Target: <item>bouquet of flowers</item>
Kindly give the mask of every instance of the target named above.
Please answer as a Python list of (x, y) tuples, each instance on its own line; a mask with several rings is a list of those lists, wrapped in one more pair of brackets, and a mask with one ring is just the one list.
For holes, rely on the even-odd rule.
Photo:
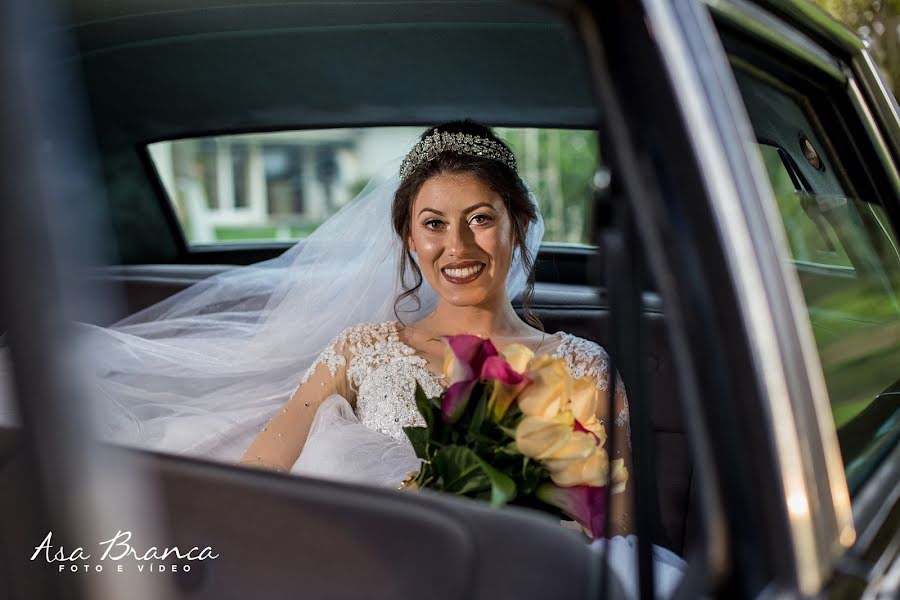
[(402, 488), (427, 488), (491, 501), (491, 505), (517, 504), (565, 515), (579, 523), (595, 538), (604, 535), (607, 492), (606, 485), (611, 485), (610, 493), (623, 492), (628, 476), (623, 459), (610, 461), (604, 446), (607, 437), (603, 422), (597, 418), (598, 393), (595, 382), (588, 378), (572, 379), (564, 360), (534, 353), (524, 345), (512, 344), (499, 353), (491, 341), (471, 335), (443, 337), (448, 346), (443, 369), (450, 385), (441, 396), (430, 399), (417, 387), (416, 404), (426, 423), (425, 427), (408, 427), (404, 429), (423, 465), (404, 482)]

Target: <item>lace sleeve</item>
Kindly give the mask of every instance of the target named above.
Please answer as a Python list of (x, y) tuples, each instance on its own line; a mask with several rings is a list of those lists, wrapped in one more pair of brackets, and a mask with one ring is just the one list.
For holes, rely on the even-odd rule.
[[(607, 421), (611, 420), (615, 425), (623, 431), (630, 447), (629, 405), (625, 388), (620, 375), (616, 371), (615, 390), (615, 400), (610, 406), (609, 397), (611, 382), (609, 370), (610, 366), (609, 354), (601, 347), (597, 346), (598, 350), (590, 362), (586, 374), (594, 378), (600, 391), (600, 398), (598, 412), (602, 413), (600, 417)], [(615, 418), (610, 419), (609, 414), (611, 407)]]
[(610, 499), (610, 530), (607, 535), (626, 535), (632, 532), (633, 483), (629, 480), (632, 469), (629, 411), (626, 391), (620, 375), (616, 372), (615, 398), (611, 404), (609, 397), (611, 384), (609, 355), (599, 344), (571, 335), (561, 347), (559, 354), (566, 359), (574, 378), (589, 377), (595, 381), (599, 392), (598, 396), (597, 417), (605, 423), (613, 423), (615, 427), (615, 434), (607, 427), (609, 434), (606, 449), (612, 462), (621, 461), (620, 465), (629, 476), (621, 493), (613, 493)]
[[(558, 352), (567, 362), (573, 377), (577, 378), (588, 377), (595, 380), (599, 392), (598, 417), (606, 423), (611, 421), (623, 431), (630, 447), (629, 409), (626, 391), (620, 375), (616, 372), (615, 401), (610, 407), (609, 394), (611, 384), (609, 371), (610, 367), (610, 357), (604, 348), (594, 342), (573, 336), (569, 336)], [(611, 411), (614, 417), (610, 416)]]
[(333, 394), (341, 394), (353, 404), (347, 379), (347, 368), (350, 358), (350, 348), (346, 330), (334, 339), (312, 364), (302, 378), (300, 384), (286, 404), (280, 408), (264, 427), (244, 453), (240, 461), (241, 465), (281, 471), (289, 471), (300, 455), (316, 412), (323, 401)]

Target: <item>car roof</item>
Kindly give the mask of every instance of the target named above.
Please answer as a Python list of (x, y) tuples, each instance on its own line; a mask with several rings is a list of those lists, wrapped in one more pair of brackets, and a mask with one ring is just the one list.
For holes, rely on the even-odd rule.
[(298, 1), (277, 3), (241, 0), (188, 3), (165, 0), (147, 0), (124, 3), (71, 0), (71, 21), (99, 139), (103, 146), (117, 146), (210, 133), (376, 124), (430, 124), (466, 116), (495, 125), (595, 126), (598, 118), (584, 59), (568, 25), (550, 10), (518, 2), (441, 0), (425, 2), (381, 1), (330, 2)]

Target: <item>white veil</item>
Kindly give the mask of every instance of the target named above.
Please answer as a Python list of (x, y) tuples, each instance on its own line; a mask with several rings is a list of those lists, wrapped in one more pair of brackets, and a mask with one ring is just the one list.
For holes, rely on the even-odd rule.
[[(312, 362), (342, 329), (362, 322), (380, 322), (394, 319), (394, 300), (402, 290), (399, 278), (400, 243), (391, 226), (391, 204), (399, 183), (399, 159), (390, 166), (390, 177), (373, 179), (362, 192), (309, 236), (276, 258), (254, 265), (232, 269), (200, 282), (109, 327), (80, 325), (90, 364), (96, 375), (90, 390), (100, 438), (116, 443), (174, 453), (184, 453), (235, 462), (267, 421), (289, 397)], [(405, 324), (420, 320), (435, 308), (438, 297), (425, 280), (418, 293), (421, 307), (409, 298), (397, 310)], [(524, 289), (528, 278), (517, 250), (507, 282), (510, 299), (516, 298)], [(538, 211), (538, 221), (529, 225), (526, 246), (535, 258), (545, 227)], [(4, 408), (2, 385), (0, 381), (0, 424), (15, 419), (8, 397)]]

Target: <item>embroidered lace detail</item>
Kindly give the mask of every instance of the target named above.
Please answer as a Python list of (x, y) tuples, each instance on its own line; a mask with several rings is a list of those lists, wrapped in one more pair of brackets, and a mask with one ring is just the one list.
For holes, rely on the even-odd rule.
[[(588, 377), (596, 380), (598, 389), (602, 391), (607, 390), (609, 382), (609, 356), (603, 347), (596, 343), (567, 333), (563, 333), (564, 338), (552, 356), (565, 359), (574, 378)], [(621, 377), (617, 373), (616, 382), (616, 406), (623, 406), (616, 416), (614, 421), (617, 427), (624, 428), (630, 433), (629, 422), (629, 408), (627, 398)]]
[(402, 441), (407, 439), (402, 427), (409, 426), (424, 426), (424, 421), (415, 404), (415, 392), (416, 382), (420, 384), (428, 397), (437, 397), (444, 389), (438, 378), (426, 368), (427, 360), (399, 339), (396, 321), (380, 323), (366, 323), (348, 328), (341, 332), (310, 368), (304, 378), (304, 383), (319, 364), (325, 363), (334, 377), (339, 366), (346, 366), (350, 389), (356, 392), (355, 412), (363, 425)]
[[(382, 323), (367, 323), (348, 328), (341, 332), (308, 369), (301, 383), (305, 383), (320, 364), (325, 363), (334, 377), (340, 367), (346, 367), (351, 390), (356, 392), (356, 413), (361, 422), (366, 426), (402, 441), (407, 439), (402, 428), (408, 426), (424, 426), (424, 421), (415, 405), (415, 387), (417, 382), (431, 399), (444, 392), (443, 379), (426, 368), (427, 360), (399, 339), (396, 320)], [(563, 339), (551, 356), (565, 359), (574, 378), (589, 377), (595, 379), (599, 390), (607, 390), (609, 377), (609, 356), (600, 345), (567, 333), (559, 332)], [(617, 405), (623, 407), (615, 418), (615, 424), (628, 430), (628, 404), (621, 378), (617, 378)]]
[(349, 330), (344, 330), (339, 335), (334, 338), (328, 346), (309, 367), (301, 379), (300, 386), (306, 383), (315, 372), (319, 365), (324, 363), (328, 368), (333, 378), (337, 375), (337, 369), (346, 365), (346, 357), (339, 351), (343, 346), (347, 338)]

